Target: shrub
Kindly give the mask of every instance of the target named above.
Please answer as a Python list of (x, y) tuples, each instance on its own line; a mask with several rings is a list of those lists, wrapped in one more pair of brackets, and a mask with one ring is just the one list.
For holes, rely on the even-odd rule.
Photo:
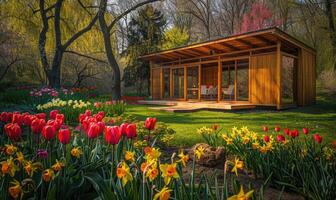
[(327, 69), (323, 71), (322, 72), (319, 78), (322, 85), (324, 89), (328, 92), (336, 93), (336, 70), (334, 69)]

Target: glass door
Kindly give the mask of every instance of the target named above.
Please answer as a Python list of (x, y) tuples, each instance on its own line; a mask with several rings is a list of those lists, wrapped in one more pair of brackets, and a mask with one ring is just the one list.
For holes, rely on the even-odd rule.
[(236, 100), (241, 101), (248, 101), (249, 99), (249, 60), (247, 59), (243, 59), (245, 60), (237, 60), (237, 64), (236, 73), (237, 73), (236, 80)]
[(173, 74), (173, 98), (178, 99), (183, 99), (184, 97), (184, 68), (176, 68), (172, 70)]
[(199, 75), (198, 66), (194, 66), (190, 67), (187, 67), (187, 98), (190, 99), (198, 99), (199, 89)]
[(170, 98), (170, 68), (164, 68), (163, 71), (163, 98), (166, 99)]
[(222, 63), (222, 89), (222, 99), (227, 101), (231, 101), (235, 100), (235, 61), (227, 61)]

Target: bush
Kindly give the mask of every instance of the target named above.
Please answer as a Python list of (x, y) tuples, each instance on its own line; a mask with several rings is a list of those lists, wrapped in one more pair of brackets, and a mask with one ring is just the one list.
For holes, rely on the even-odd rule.
[(327, 92), (336, 93), (336, 70), (334, 69), (327, 69), (323, 71), (322, 72), (319, 78), (322, 86)]

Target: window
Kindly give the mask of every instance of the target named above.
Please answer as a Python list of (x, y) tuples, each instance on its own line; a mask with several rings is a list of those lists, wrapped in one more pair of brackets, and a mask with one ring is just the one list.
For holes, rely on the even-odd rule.
[(184, 98), (184, 68), (175, 68), (177, 69), (173, 69), (173, 97), (179, 99)]

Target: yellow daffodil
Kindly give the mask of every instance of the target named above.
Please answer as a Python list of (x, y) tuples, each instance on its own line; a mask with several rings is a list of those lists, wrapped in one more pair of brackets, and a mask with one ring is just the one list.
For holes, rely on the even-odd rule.
[(80, 158), (80, 157), (83, 153), (81, 149), (79, 148), (81, 147), (75, 147), (71, 150), (71, 154), (73, 157)]
[(117, 177), (122, 180), (122, 185), (124, 186), (126, 185), (128, 181), (132, 181), (133, 179), (133, 177), (131, 173), (130, 174), (130, 169), (125, 162), (122, 162), (117, 169)]
[(0, 162), (1, 166), (1, 171), (2, 175), (8, 174), (12, 177), (14, 177), (16, 171), (19, 171), (19, 169), (15, 164), (12, 157), (11, 157), (5, 161)]
[(174, 164), (162, 164), (160, 165), (160, 169), (162, 173), (162, 176), (164, 179), (165, 184), (168, 185), (172, 177), (173, 178), (178, 179), (179, 177), (179, 176), (176, 169), (176, 163), (172, 163)]
[(51, 169), (47, 169), (43, 171), (42, 177), (45, 182), (51, 182), (49, 181), (53, 180), (54, 176), (54, 171)]
[(10, 183), (11, 186), (8, 189), (8, 191), (10, 195), (13, 199), (18, 199), (21, 195), (22, 197), (22, 189), (20, 184), (21, 183), (16, 180), (15, 180), (11, 182)]
[(204, 153), (205, 149), (201, 146), (199, 147), (195, 150), (195, 155), (197, 160), (198, 160), (203, 156), (205, 152)]
[(222, 137), (228, 146), (229, 145), (233, 143), (233, 139), (225, 134), (223, 134)]
[(153, 200), (168, 200), (170, 198), (170, 194), (172, 190), (171, 191), (168, 187), (164, 187), (163, 189), (156, 194), (154, 196)]
[(197, 133), (201, 135), (208, 135), (212, 134), (214, 130), (210, 128), (208, 128), (204, 126), (204, 127), (197, 129)]
[(30, 161), (29, 161), (25, 163), (24, 168), (25, 172), (31, 177), (33, 176), (34, 172), (38, 171), (37, 170), (42, 168), (42, 164), (38, 162), (33, 163)]
[(60, 171), (65, 165), (64, 164), (64, 163), (57, 160), (56, 159), (56, 163), (54, 165), (53, 164), (51, 168), (56, 172)]
[(247, 200), (251, 198), (254, 191), (252, 190), (246, 193), (244, 192), (243, 187), (244, 186), (241, 186), (240, 191), (239, 193), (228, 198), (228, 200)]
[(189, 156), (184, 154), (184, 153), (182, 150), (178, 156), (180, 159), (178, 162), (181, 162), (184, 167), (185, 167), (189, 159)]
[(15, 145), (10, 145), (6, 144), (5, 147), (5, 151), (7, 155), (12, 155), (17, 151), (17, 147), (13, 146)]
[(252, 148), (254, 149), (258, 149), (260, 147), (260, 143), (256, 141), (257, 142), (252, 143)]
[(146, 154), (144, 158), (147, 160), (156, 160), (160, 157), (161, 153), (158, 148), (146, 147), (144, 149), (145, 154)]
[(234, 162), (230, 161), (227, 162), (232, 165), (233, 165), (233, 167), (231, 171), (232, 173), (233, 171), (236, 175), (237, 177), (238, 175), (238, 169), (241, 169), (239, 170), (243, 169), (244, 164), (243, 161), (241, 161), (237, 158), (236, 157)]
[(125, 160), (133, 162), (135, 161), (135, 156), (134, 158), (135, 154), (135, 153), (130, 151), (126, 151), (125, 154)]
[(263, 145), (265, 146), (261, 146), (259, 149), (260, 153), (264, 153), (262, 154), (267, 153), (268, 149), (267, 146)]
[(17, 152), (16, 154), (17, 158), (14, 160), (17, 160), (21, 165), (24, 161), (24, 156), (22, 152)]
[(242, 139), (243, 140), (243, 144), (245, 144), (249, 143), (250, 139), (248, 136), (243, 136)]

